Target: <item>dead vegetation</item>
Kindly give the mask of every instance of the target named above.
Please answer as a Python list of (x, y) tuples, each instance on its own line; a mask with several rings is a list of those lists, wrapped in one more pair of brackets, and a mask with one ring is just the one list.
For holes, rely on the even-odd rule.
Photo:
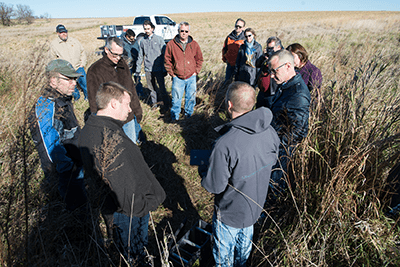
[[(383, 216), (387, 209), (386, 179), (389, 170), (398, 160), (400, 104), (399, 85), (400, 12), (286, 12), (282, 13), (202, 13), (169, 15), (177, 22), (184, 20), (191, 22), (191, 33), (201, 46), (205, 61), (199, 77), (197, 103), (193, 117), (178, 124), (167, 124), (168, 119), (143, 102), (144, 115), (142, 125), (149, 141), (140, 147), (147, 162), (167, 193), (167, 200), (152, 215), (159, 240), (163, 239), (170, 223), (174, 232), (186, 217), (189, 221), (188, 225), (200, 218), (210, 223), (213, 210), (213, 197), (201, 187), (197, 169), (189, 164), (190, 149), (209, 149), (217, 136), (212, 129), (226, 120), (223, 109), (224, 85), (224, 65), (221, 60), (221, 48), (226, 35), (232, 30), (235, 19), (241, 17), (257, 32), (257, 39), (263, 47), (268, 36), (278, 35), (286, 46), (297, 41), (305, 46), (313, 63), (321, 69), (324, 79), (321, 91), (314, 95), (309, 134), (299, 147), (293, 162), (291, 174), (298, 185), (281, 204), (281, 209), (266, 208), (268, 215), (264, 223), (257, 225), (256, 248), (248, 264), (252, 266), (397, 266), (400, 262), (398, 221)], [(22, 265), (43, 266), (122, 266), (124, 261), (115, 245), (103, 243), (104, 230), (94, 217), (89, 224), (81, 224), (75, 214), (66, 213), (57, 192), (56, 185), (44, 181), (36, 153), (26, 128), (26, 117), (43, 84), (43, 71), (47, 61), (47, 42), (55, 37), (54, 30), (57, 23), (65, 23), (71, 36), (81, 40), (89, 56), (88, 66), (99, 58), (95, 53), (103, 43), (95, 38), (101, 33), (98, 26), (102, 24), (130, 24), (134, 18), (36, 20), (24, 33), (18, 25), (0, 30), (0, 59), (1, 137), (0, 154), (2, 178), (0, 184), (0, 262), (2, 266)], [(83, 113), (89, 104), (80, 99), (75, 105), (77, 115), (83, 126)], [(160, 258), (154, 234), (150, 240), (150, 254)]]

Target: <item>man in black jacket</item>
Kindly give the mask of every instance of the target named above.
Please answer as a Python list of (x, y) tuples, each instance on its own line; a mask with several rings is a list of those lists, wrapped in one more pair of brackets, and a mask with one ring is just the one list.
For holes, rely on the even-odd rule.
[[(127, 257), (131, 255), (140, 262), (144, 259), (145, 253), (144, 248), (147, 244), (149, 212), (155, 210), (165, 200), (165, 192), (150, 170), (137, 146), (124, 132), (122, 127), (131, 111), (130, 104), (131, 99), (130, 92), (118, 83), (109, 82), (100, 85), (96, 95), (97, 113), (90, 116), (82, 130), (79, 140), (79, 145), (83, 161), (85, 176), (89, 185), (89, 197), (93, 207), (100, 209), (108, 227), (112, 226), (112, 221), (118, 228)], [(111, 234), (110, 228), (107, 234)]]

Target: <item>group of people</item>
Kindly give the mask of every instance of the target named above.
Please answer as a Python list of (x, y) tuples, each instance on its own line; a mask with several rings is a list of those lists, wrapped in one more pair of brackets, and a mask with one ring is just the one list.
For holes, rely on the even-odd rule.
[[(138, 41), (133, 31), (127, 31), (122, 38), (109, 37), (104, 48), (103, 56), (89, 67), (86, 75), (84, 70), (86, 55), (78, 41), (68, 36), (68, 32), (63, 24), (56, 27), (58, 38), (50, 44), (50, 54), (54, 58), (46, 67), (48, 82), (31, 113), (31, 125), (32, 137), (38, 149), (46, 180), (58, 179), (59, 190), (68, 210), (84, 209), (88, 201), (96, 206), (105, 220), (109, 237), (114, 237), (116, 231), (127, 253), (144, 266), (149, 212), (155, 210), (166, 198), (165, 192), (147, 165), (137, 145), (142, 110), (135, 84), (143, 64), (152, 105), (156, 107), (160, 106), (165, 110), (170, 109), (172, 123), (180, 119), (182, 98), (185, 93), (184, 117), (190, 117), (194, 112), (197, 76), (202, 68), (203, 58), (199, 44), (190, 35), (190, 25), (186, 22), (179, 23), (178, 35), (166, 44), (163, 38), (154, 34), (154, 25), (149, 21), (144, 21), (144, 33)], [(255, 31), (250, 28), (245, 29), (245, 20), (237, 19), (235, 28), (226, 39), (222, 52), (222, 60), (227, 63), (226, 80), (236, 79), (228, 88), (226, 95), (226, 110), (231, 120), (216, 129), (221, 135), (215, 142), (207, 167), (201, 174), (203, 187), (215, 196), (215, 212), (213, 217), (214, 257), (217, 266), (245, 266), (252, 247), (253, 226), (261, 214), (270, 187), (277, 198), (286, 188), (288, 162), (299, 142), (307, 135), (310, 100), (310, 91), (319, 87), (322, 79), (319, 70), (309, 62), (307, 53), (301, 45), (295, 43), (284, 50), (278, 37), (269, 37), (265, 52), (256, 41)], [(89, 103), (90, 113), (82, 130), (74, 114), (72, 98), (79, 99), (78, 83)], [(172, 101), (166, 91), (164, 78), (168, 73), (172, 78)], [(256, 96), (255, 86), (259, 86), (261, 92)]]
[[(298, 144), (307, 136), (311, 91), (320, 88), (322, 81), (321, 71), (308, 60), (308, 55), (304, 47), (297, 43), (290, 45), (285, 50), (278, 36), (268, 38), (265, 50), (256, 41), (256, 32), (251, 28), (245, 28), (245, 20), (238, 18), (235, 23), (235, 29), (226, 37), (222, 51), (222, 59), (226, 64), (226, 73), (225, 82), (235, 80), (228, 88), (225, 99), (227, 112), (232, 120), (216, 129), (221, 135), (215, 142), (206, 171), (200, 171), (202, 178), (202, 186), (211, 193), (215, 194), (213, 222), (213, 235), (214, 239), (213, 254), (217, 266), (245, 266), (252, 247), (253, 227), (262, 214), (262, 208), (283, 195), (291, 184), (288, 174), (289, 163)], [(259, 86), (259, 93), (256, 98), (255, 86)], [(267, 202), (267, 192), (270, 195)]]

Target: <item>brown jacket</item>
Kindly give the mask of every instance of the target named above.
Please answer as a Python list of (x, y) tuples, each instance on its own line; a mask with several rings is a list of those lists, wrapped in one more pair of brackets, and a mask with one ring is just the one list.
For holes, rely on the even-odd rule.
[(201, 50), (197, 42), (193, 40), (192, 36), (189, 36), (185, 51), (183, 50), (182, 45), (179, 40), (179, 34), (173, 40), (169, 41), (166, 47), (165, 56), (165, 68), (170, 76), (177, 76), (181, 79), (188, 79), (195, 73), (198, 75), (201, 69), (203, 61), (203, 58)]
[(132, 93), (130, 106), (132, 110), (128, 117), (127, 122), (131, 121), (135, 115), (138, 122), (140, 122), (142, 118), (142, 109), (137, 95), (135, 86), (128, 66), (124, 60), (120, 60), (116, 66), (105, 54), (103, 57), (94, 63), (90, 66), (87, 72), (87, 80), (88, 98), (91, 112), (93, 113), (97, 112), (96, 98), (95, 100), (96, 93), (100, 86), (100, 84), (111, 81), (119, 83)]

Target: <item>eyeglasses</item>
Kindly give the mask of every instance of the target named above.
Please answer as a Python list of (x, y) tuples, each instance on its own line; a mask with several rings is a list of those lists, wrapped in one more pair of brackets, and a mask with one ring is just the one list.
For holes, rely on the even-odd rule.
[(109, 48), (108, 50), (114, 58), (118, 58), (119, 56), (119, 58), (123, 57), (123, 54), (119, 54), (113, 53)]
[(252, 34), (248, 35), (245, 35), (246, 38), (249, 38), (253, 36)]
[(185, 32), (186, 33), (190, 32), (187, 30), (180, 30), (181, 33)]
[(275, 75), (278, 69), (282, 67), (288, 63), (289, 62), (286, 62), (276, 68), (275, 69), (271, 69), (271, 74), (274, 74)]
[(79, 78), (75, 77), (72, 78), (59, 76), (59, 77), (57, 78), (62, 79), (69, 82), (76, 81), (77, 81), (77, 79)]
[(243, 28), (243, 26), (237, 25), (235, 25), (235, 28)]

